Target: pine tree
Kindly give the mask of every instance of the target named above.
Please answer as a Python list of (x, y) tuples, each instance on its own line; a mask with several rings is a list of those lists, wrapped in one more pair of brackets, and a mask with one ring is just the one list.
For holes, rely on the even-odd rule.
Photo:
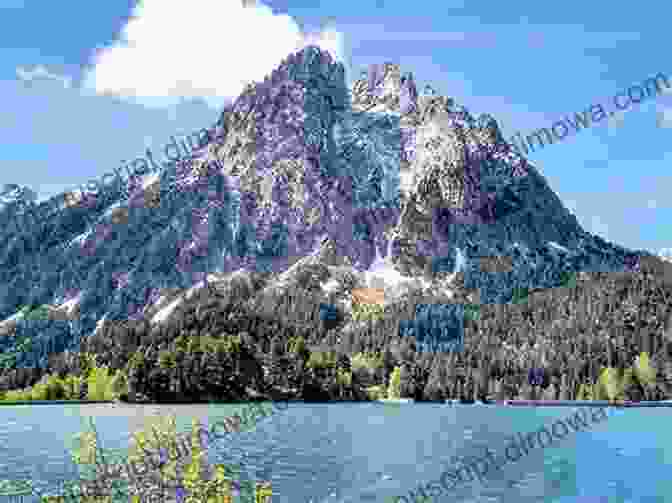
[(395, 367), (390, 377), (388, 389), (388, 398), (395, 399), (401, 399), (401, 370), (399, 367)]

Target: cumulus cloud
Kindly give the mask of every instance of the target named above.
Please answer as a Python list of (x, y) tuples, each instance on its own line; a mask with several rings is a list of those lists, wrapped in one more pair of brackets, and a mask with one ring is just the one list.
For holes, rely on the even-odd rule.
[(72, 78), (67, 76), (58, 75), (49, 71), (42, 65), (35, 65), (32, 70), (30, 70), (23, 67), (16, 67), (16, 76), (25, 83), (29, 85), (36, 81), (52, 81), (59, 82), (64, 88), (68, 89), (72, 87)]
[(262, 80), (287, 56), (311, 43), (329, 51), (336, 60), (346, 63), (344, 36), (332, 26), (324, 26), (318, 33), (305, 33), (294, 19), (285, 14), (274, 14), (270, 8), (258, 1), (240, 0), (192, 0), (188, 3), (174, 0), (145, 0), (135, 7), (118, 40), (97, 52), (91, 68), (85, 75), (82, 82), (84, 88), (99, 94), (116, 95), (151, 106), (170, 106), (185, 99), (202, 98), (212, 107), (218, 108), (239, 94), (247, 83)]

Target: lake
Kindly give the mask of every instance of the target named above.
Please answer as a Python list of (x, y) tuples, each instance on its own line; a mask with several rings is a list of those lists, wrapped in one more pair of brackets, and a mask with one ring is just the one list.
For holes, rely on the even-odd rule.
[[(231, 435), (210, 445), (208, 452), (210, 463), (241, 464), (242, 479), (272, 481), (273, 503), (388, 503), (423, 483), (438, 479), (443, 471), (455, 465), (456, 457), (483, 456), (485, 446), (502, 454), (512, 434), (528, 433), (573, 414), (578, 408), (542, 407), (451, 406), (437, 403), (393, 404), (348, 402), (321, 404), (290, 403), (289, 408), (260, 421), (254, 431)], [(672, 458), (672, 440), (667, 432), (672, 411), (666, 408), (616, 410), (606, 419), (543, 449), (538, 447), (515, 463), (511, 462), (484, 481), (461, 485), (437, 501), (541, 503), (672, 501), (672, 482), (666, 457)], [(93, 417), (104, 449), (125, 454), (130, 433), (143, 425), (143, 415), (176, 413), (179, 431), (188, 431), (193, 416), (212, 423), (218, 418), (233, 414), (240, 405), (203, 405), (147, 406), (96, 404), (84, 406), (57, 404), (53, 405), (0, 407), (0, 480), (32, 480), (35, 486), (56, 492), (60, 479), (78, 479), (78, 468), (69, 455), (73, 437), (86, 429), (89, 415)], [(0, 496), (0, 503), (9, 499)]]

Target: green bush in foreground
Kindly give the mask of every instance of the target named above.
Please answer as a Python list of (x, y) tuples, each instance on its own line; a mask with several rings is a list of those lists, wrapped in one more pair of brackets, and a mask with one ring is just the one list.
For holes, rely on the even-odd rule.
[(635, 387), (640, 386), (645, 392), (655, 382), (656, 374), (655, 370), (650, 366), (648, 353), (642, 352), (636, 359), (632, 367), (624, 369), (618, 369), (610, 367), (603, 368), (596, 383), (592, 384), (581, 384), (578, 389), (576, 399), (579, 400), (598, 400), (623, 401), (627, 399), (628, 391)]

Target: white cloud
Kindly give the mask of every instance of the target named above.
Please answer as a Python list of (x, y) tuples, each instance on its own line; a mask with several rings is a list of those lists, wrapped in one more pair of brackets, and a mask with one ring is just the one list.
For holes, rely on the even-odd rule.
[(72, 86), (72, 78), (67, 76), (63, 76), (50, 72), (42, 65), (36, 65), (31, 71), (22, 67), (17, 67), (16, 70), (17, 77), (21, 80), (30, 85), (35, 81), (56, 81), (62, 84), (63, 88), (70, 89)]
[(218, 108), (241, 92), (246, 82), (262, 80), (291, 53), (311, 43), (329, 51), (336, 60), (345, 63), (345, 48), (343, 35), (333, 27), (324, 28), (321, 33), (305, 34), (296, 21), (286, 14), (274, 14), (270, 8), (262, 3), (240, 0), (192, 0), (188, 2), (172, 0), (145, 0), (135, 8), (120, 37), (112, 46), (100, 50), (96, 55), (93, 68), (83, 78), (83, 88), (99, 94), (113, 94), (151, 106), (169, 107), (184, 98), (202, 97), (210, 106)]

